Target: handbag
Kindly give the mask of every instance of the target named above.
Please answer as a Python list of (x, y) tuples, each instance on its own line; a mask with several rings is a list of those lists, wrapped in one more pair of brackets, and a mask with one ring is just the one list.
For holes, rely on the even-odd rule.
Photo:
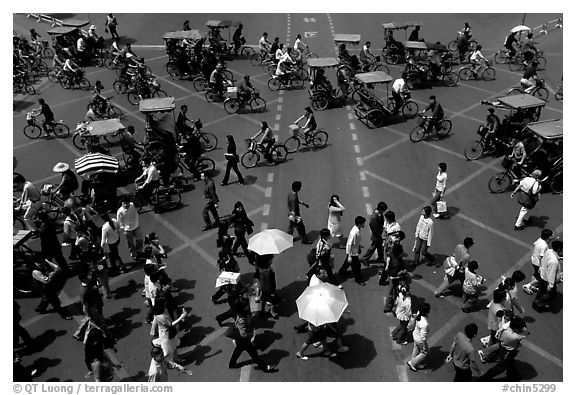
[(458, 264), (453, 256), (448, 256), (445, 260), (443, 264), (444, 270), (446, 274), (450, 277), (454, 276), (456, 269), (459, 265)]
[(446, 213), (447, 211), (447, 205), (445, 201), (444, 200), (440, 200), (436, 202), (437, 207), (437, 211), (439, 214)]
[(531, 187), (529, 188), (530, 193), (527, 193), (520, 189), (520, 193), (518, 195), (518, 200), (517, 200), (519, 204), (527, 209), (531, 209), (535, 207), (536, 203), (538, 202), (538, 198), (537, 194), (534, 194), (531, 192), (533, 188), (537, 181), (535, 180)]

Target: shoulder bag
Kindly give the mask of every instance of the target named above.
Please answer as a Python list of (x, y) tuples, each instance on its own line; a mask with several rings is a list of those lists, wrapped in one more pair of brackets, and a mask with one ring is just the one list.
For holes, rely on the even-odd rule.
[(537, 182), (536, 179), (530, 188), (528, 193), (523, 191), (524, 190), (520, 190), (518, 196), (518, 200), (517, 200), (519, 204), (527, 209), (531, 209), (535, 207), (535, 206), (538, 201), (538, 195), (533, 193), (532, 192), (533, 188)]

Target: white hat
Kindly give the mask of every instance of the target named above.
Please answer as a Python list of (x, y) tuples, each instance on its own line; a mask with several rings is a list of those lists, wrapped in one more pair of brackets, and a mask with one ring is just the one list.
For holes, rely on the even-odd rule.
[(59, 173), (64, 172), (69, 169), (69, 165), (68, 163), (60, 162), (53, 167), (53, 171)]
[(151, 265), (155, 263), (150, 259), (146, 259), (145, 264), (147, 265)]
[(96, 30), (96, 26), (95, 25), (91, 25), (89, 29), (90, 30)]

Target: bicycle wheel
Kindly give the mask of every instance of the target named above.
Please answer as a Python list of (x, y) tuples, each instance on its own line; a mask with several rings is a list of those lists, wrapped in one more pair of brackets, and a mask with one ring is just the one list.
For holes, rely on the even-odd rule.
[(370, 110), (367, 115), (366, 113), (366, 118), (367, 122), (371, 125), (368, 127), (374, 128), (378, 128), (384, 125), (385, 121), (385, 118), (383, 113), (379, 110)]
[(469, 143), (465, 148), (464, 152), (464, 156), (470, 161), (475, 160), (481, 157), (484, 151), (484, 144), (483, 140), (476, 140), (474, 141)]
[(495, 69), (491, 67), (487, 67), (487, 68), (483, 70), (482, 75), (482, 79), (486, 81), (491, 81), (495, 79), (495, 75), (496, 73)]
[(314, 95), (311, 100), (311, 105), (314, 110), (318, 110), (319, 111), (324, 110), (328, 107), (329, 103), (328, 97), (322, 94), (318, 95)]
[(107, 108), (106, 112), (108, 117), (111, 118), (116, 118), (120, 119), (125, 118), (123, 112), (117, 107), (112, 105), (108, 105)]
[(235, 83), (233, 73), (229, 70), (225, 69), (227, 70), (223, 70), (222, 73), (226, 80), (228, 80)]
[(496, 64), (502, 64), (506, 63), (508, 58), (508, 54), (507, 51), (501, 50), (500, 50), (496, 52), (494, 56), (494, 60)]
[(285, 161), (287, 157), (288, 153), (284, 145), (274, 145), (271, 152), (271, 155), (275, 163), (278, 164)]
[(457, 74), (454, 72), (449, 72), (449, 73), (443, 75), (443, 81), (446, 86), (452, 87), (457, 85), (459, 79)]
[(181, 202), (181, 194), (176, 188), (170, 187), (163, 188), (159, 188), (156, 192), (156, 200), (155, 211), (165, 211), (172, 210), (180, 206)]
[(202, 157), (198, 159), (197, 164), (197, 168), (199, 172), (210, 171), (208, 172), (213, 172), (215, 169), (215, 161), (210, 158), (204, 157)]
[(554, 96), (556, 100), (561, 101), (563, 100), (563, 89), (558, 89), (560, 90), (557, 90)]
[(551, 191), (555, 194), (558, 194), (563, 193), (563, 171), (561, 171), (552, 176), (552, 177), (550, 181), (550, 187)]
[(549, 94), (548, 90), (545, 88), (542, 87), (537, 89), (533, 92), (533, 96), (542, 100), (547, 101)]
[(452, 128), (452, 122), (448, 119), (443, 119), (440, 123), (440, 128), (437, 132), (438, 135), (442, 137), (443, 137), (447, 136), (450, 132)]
[(236, 114), (239, 110), (239, 103), (237, 99), (233, 99), (229, 98), (224, 101), (224, 108), (227, 113), (232, 114)]
[(390, 73), (389, 69), (386, 65), (379, 63), (374, 67), (374, 71), (380, 71), (384, 72), (388, 74)]
[(42, 51), (42, 56), (45, 58), (53, 58), (54, 56), (54, 51), (50, 48), (44, 48)]
[(103, 136), (105, 141), (110, 145), (119, 145), (121, 140), (121, 134), (119, 133), (113, 133), (111, 134), (105, 135)]
[(519, 88), (514, 88), (510, 90), (507, 93), (508, 97), (510, 95), (518, 95), (523, 93), (523, 90)]
[(24, 91), (29, 95), (34, 95), (36, 92), (35, 88), (32, 85), (28, 84), (24, 84)]
[(73, 136), (73, 145), (80, 150), (86, 150), (86, 140), (84, 136), (83, 136), (79, 133), (75, 133)]
[(424, 137), (426, 133), (424, 128), (421, 126), (416, 126), (410, 133), (410, 140), (414, 142), (418, 142), (422, 140)]
[(324, 147), (327, 143), (329, 137), (327, 133), (324, 131), (317, 131), (313, 136), (312, 142), (315, 148), (320, 148)]
[(202, 147), (205, 151), (210, 151), (214, 150), (217, 146), (218, 140), (216, 136), (214, 134), (205, 132), (207, 133), (202, 133), (199, 137)]
[(48, 80), (54, 83), (58, 82), (59, 78), (58, 77), (58, 70), (57, 72), (54, 68), (47, 73), (47, 76)]
[(246, 168), (254, 168), (259, 161), (260, 157), (258, 153), (254, 151), (248, 151), (242, 155), (241, 161), (242, 165)]
[(108, 57), (110, 58), (106, 58), (104, 62), (104, 66), (109, 69), (112, 70), (116, 69), (118, 67), (118, 63), (116, 62), (114, 62), (114, 57)]
[(61, 86), (65, 89), (69, 89), (72, 88), (72, 82), (71, 82), (69, 77), (65, 76), (64, 76), (58, 80)]
[(166, 72), (170, 75), (170, 77), (174, 80), (178, 80), (182, 79), (182, 73), (181, 73), (179, 68), (176, 64), (169, 62), (165, 65)]
[(251, 64), (254, 66), (258, 66), (261, 65), (262, 61), (262, 57), (260, 53), (258, 52), (254, 52), (256, 53), (251, 54), (249, 59)]
[(274, 91), (278, 91), (280, 89), (281, 85), (280, 80), (279, 82), (278, 78), (271, 77), (268, 81), (267, 84), (270, 90)]
[(14, 216), (13, 219), (13, 234), (15, 234), (19, 231), (26, 230), (26, 226), (23, 219), (17, 216)]
[(59, 220), (60, 214), (60, 207), (56, 204), (50, 201), (44, 201), (46, 202), (42, 202), (42, 211), (46, 212), (49, 218), (54, 221), (56, 222)]
[(467, 81), (473, 78), (474, 74), (472, 70), (468, 67), (463, 67), (459, 72), (458, 74), (460, 79)]
[(193, 81), (193, 88), (197, 91), (204, 91), (206, 90), (208, 85), (206, 79), (202, 77), (196, 77)]
[(417, 103), (413, 101), (408, 101), (403, 104), (403, 105), (401, 109), (402, 113), (405, 118), (413, 118), (418, 112), (419, 108)]
[(138, 105), (142, 98), (140, 94), (136, 92), (132, 91), (128, 93), (128, 101), (133, 105)]
[(42, 130), (39, 126), (35, 125), (28, 125), (24, 127), (23, 131), (25, 135), (26, 136), (31, 139), (35, 139), (39, 138), (42, 134)]
[(512, 179), (510, 174), (509, 171), (497, 173), (490, 178), (488, 187), (489, 187), (490, 192), (495, 193), (501, 193), (506, 191), (512, 184)]
[(510, 61), (509, 66), (510, 71), (517, 72), (523, 70), (525, 66), (524, 65), (522, 61), (516, 58), (515, 58)]
[(544, 70), (546, 67), (546, 62), (547, 64), (546, 58), (542, 57), (538, 57), (534, 60), (538, 63), (537, 68), (538, 71)]
[(69, 127), (62, 123), (59, 122), (55, 123), (52, 130), (56, 137), (61, 138), (65, 138), (69, 137), (70, 131)]
[(208, 103), (212, 103), (217, 101), (219, 100), (219, 96), (214, 92), (211, 90), (207, 90), (205, 94), (205, 98)]
[(384, 56), (383, 57), (386, 62), (386, 63), (394, 65), (399, 63), (400, 59), (400, 55), (396, 53), (388, 53)]
[(241, 56), (247, 58), (251, 56), (251, 55), (255, 53), (254, 49), (250, 47), (246, 46), (245, 46), (241, 48), (240, 54)]
[(288, 153), (292, 153), (297, 152), (300, 146), (300, 141), (298, 137), (289, 137), (284, 143), (284, 145)]
[(264, 112), (266, 108), (267, 103), (266, 102), (263, 98), (259, 97), (254, 97), (250, 102), (250, 107), (253, 112)]
[(48, 68), (47, 64), (43, 61), (40, 61), (37, 66), (38, 73), (39, 73), (43, 74), (48, 72)]
[(115, 80), (113, 84), (113, 89), (116, 93), (120, 94), (124, 94), (128, 90), (128, 86), (127, 85), (124, 81), (119, 80)]
[(153, 92), (152, 97), (166, 97), (168, 96), (166, 92), (165, 91), (161, 89), (158, 89)]
[(85, 78), (82, 78), (79, 82), (78, 84), (80, 88), (81, 89), (85, 91), (86, 91), (90, 90), (91, 86), (90, 82)]
[(278, 67), (274, 64), (270, 64), (265, 67), (266, 69), (266, 71), (270, 77), (274, 76), (277, 68)]
[(294, 77), (290, 79), (290, 86), (295, 89), (299, 89), (303, 88), (304, 84), (304, 80), (300, 79), (296, 77)]
[(309, 76), (309, 74), (307, 70), (301, 67), (300, 67), (295, 70), (295, 76), (299, 79), (303, 81), (307, 80)]
[(453, 40), (448, 43), (448, 50), (454, 52), (458, 51), (457, 50), (457, 44), (456, 40)]

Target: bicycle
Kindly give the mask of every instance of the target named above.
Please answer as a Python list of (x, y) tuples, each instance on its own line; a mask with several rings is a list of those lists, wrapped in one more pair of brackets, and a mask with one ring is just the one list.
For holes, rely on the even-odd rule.
[(317, 54), (310, 51), (308, 45), (305, 45), (305, 50), (301, 51), (295, 51), (293, 52), (297, 55), (295, 57), (295, 61), (306, 60), (310, 59), (311, 58), (318, 58)]
[[(418, 104), (411, 99), (411, 95), (410, 91), (404, 90), (401, 94), (403, 102), (399, 110), (405, 118), (413, 118), (418, 113), (419, 109)], [(389, 96), (388, 99), (387, 109), (394, 114), (395, 106), (396, 108), (396, 103), (393, 96)]]
[[(254, 168), (260, 160), (262, 155), (264, 158), (264, 148), (253, 139), (245, 139), (248, 146), (248, 151), (242, 155), (241, 160), (242, 165), (247, 168)], [(274, 164), (278, 164), (285, 161), (287, 157), (288, 152), (285, 146), (281, 144), (275, 144), (272, 148), (270, 154), (272, 158)]]
[[(449, 42), (447, 46), (449, 50), (453, 52), (457, 52), (458, 51), (457, 46), (457, 42), (461, 35), (461, 31), (460, 33), (459, 31), (456, 39)], [(475, 39), (470, 39), (468, 42), (468, 51), (474, 51), (478, 45), (478, 43)]]
[(173, 210), (181, 205), (181, 192), (172, 186), (160, 186), (154, 189), (149, 197), (144, 197), (138, 188), (138, 186), (135, 182), (135, 189), (133, 202), (138, 209), (138, 212), (141, 213), (144, 207), (148, 205), (152, 207), (155, 212), (161, 212)]
[[(491, 193), (502, 193), (506, 191), (510, 188), (513, 183), (517, 183), (521, 179), (526, 176), (531, 175), (521, 166), (515, 166), (515, 161), (509, 157), (505, 157), (502, 161), (502, 165), (505, 169), (505, 172), (500, 172), (495, 174), (490, 178), (488, 186)], [(515, 168), (519, 168), (521, 173), (519, 177), (515, 171)]]
[(263, 112), (266, 108), (266, 101), (260, 97), (259, 93), (255, 91), (251, 91), (249, 97), (241, 96), (237, 94), (237, 87), (229, 87), (228, 90), (228, 98), (225, 99), (224, 104), (224, 108), (227, 113), (231, 114), (235, 114), (241, 109), (247, 107), (248, 105), (253, 112)]
[(318, 129), (311, 132), (306, 137), (300, 130), (299, 126), (295, 124), (290, 125), (290, 129), (292, 136), (287, 139), (284, 143), (285, 148), (288, 153), (293, 153), (299, 150), (301, 144), (307, 146), (312, 145), (316, 148), (320, 148), (324, 147), (327, 143), (329, 137), (327, 133), (322, 129)]
[(527, 87), (522, 84), (511, 89), (507, 93), (507, 95), (516, 95), (525, 93), (533, 96), (542, 100), (547, 101), (549, 96), (549, 92), (545, 85), (545, 81), (539, 78), (535, 78), (535, 85), (531, 87)]
[(28, 138), (32, 139), (36, 139), (41, 137), (43, 129), (48, 135), (52, 131), (56, 137), (61, 138), (67, 138), (70, 133), (69, 127), (61, 121), (57, 122), (54, 121), (45, 125), (45, 127), (36, 119), (40, 114), (39, 109), (34, 109), (27, 113), (27, 125), (23, 128), (23, 132)]
[(16, 75), (13, 79), (13, 93), (17, 94), (20, 93), (24, 93), (30, 95), (35, 95), (36, 91), (33, 85), (27, 83), (25, 77), (22, 75)]
[(133, 87), (128, 89), (128, 101), (133, 105), (139, 105), (140, 101), (145, 98), (154, 97), (168, 97), (167, 93), (160, 88), (160, 84), (155, 80), (149, 84), (147, 88), (148, 92), (146, 92), (146, 89), (138, 83)]
[(296, 72), (292, 72), (279, 76), (275, 75), (270, 78), (267, 83), (269, 89), (273, 91), (277, 91), (284, 87), (284, 88), (288, 88), (301, 89), (304, 85), (304, 80), (300, 78), (300, 76)]
[(88, 79), (84, 78), (84, 74), (83, 70), (80, 74), (76, 75), (71, 75), (65, 72), (60, 78), (58, 82), (59, 82), (61, 86), (65, 89), (70, 89), (76, 86), (85, 91), (91, 90), (91, 85)]
[(482, 80), (487, 81), (491, 81), (495, 79), (495, 75), (496, 73), (495, 69), (491, 66), (491, 62), (487, 59), (479, 68), (477, 72), (475, 70), (477, 66), (472, 64), (464, 66), (460, 69), (459, 74), (460, 79), (467, 81), (471, 79), (477, 80), (481, 78)]
[(258, 52), (253, 52), (255, 53), (251, 54), (249, 59), (251, 64), (254, 66), (262, 66), (265, 61), (272, 59), (273, 55), (269, 54), (268, 52), (263, 50), (259, 50)]
[(523, 52), (517, 52), (514, 57), (511, 58), (508, 63), (510, 71), (515, 71), (515, 72), (524, 70), (528, 67), (528, 63), (531, 63), (535, 61), (538, 63), (536, 67), (538, 71), (544, 70), (547, 62), (545, 57), (543, 57), (543, 52), (538, 50), (531, 61), (527, 63)]
[(122, 111), (117, 107), (111, 104), (111, 100), (112, 96), (105, 99), (106, 103), (106, 107), (105, 114), (101, 112), (101, 103), (95, 104), (93, 100), (90, 100), (87, 105), (87, 110), (92, 107), (97, 117), (103, 119), (110, 119), (114, 118), (121, 119), (125, 119), (126, 117)]
[(432, 127), (431, 122), (432, 116), (425, 116), (420, 114), (420, 119), (417, 126), (410, 132), (410, 140), (414, 142), (418, 142), (424, 139), (425, 136), (430, 134), (434, 132), (440, 137), (444, 137), (449, 134), (452, 128), (452, 123), (449, 119), (443, 118), (438, 124), (440, 128)]
[(484, 125), (480, 125), (477, 131), (477, 133), (481, 138), (471, 142), (465, 147), (464, 154), (467, 160), (473, 161), (481, 157), (485, 152), (509, 149), (510, 147), (507, 143), (495, 137), (489, 140), (488, 139), (488, 126)]
[[(183, 191), (187, 189), (189, 183), (188, 179), (185, 175), (185, 171), (193, 175), (196, 174), (190, 167), (185, 159), (187, 155), (179, 150), (182, 148), (179, 145), (178, 159), (179, 163), (177, 168), (171, 176), (171, 182), (177, 190)], [(215, 169), (215, 162), (210, 158), (201, 155), (197, 160), (195, 164), (195, 169), (197, 173), (207, 172), (212, 173)], [(192, 181), (196, 181), (200, 179), (195, 179)]]
[(559, 101), (563, 101), (563, 81), (557, 88), (555, 93), (554, 95), (555, 99)]

